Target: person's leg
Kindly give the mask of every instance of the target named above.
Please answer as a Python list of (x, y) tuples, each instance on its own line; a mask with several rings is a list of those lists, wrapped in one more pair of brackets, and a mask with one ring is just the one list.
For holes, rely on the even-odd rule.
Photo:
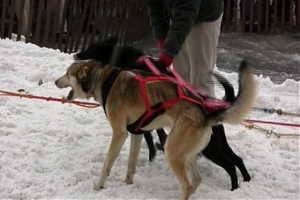
[(176, 72), (187, 82), (190, 82), (190, 68), (189, 57), (186, 42), (185, 42), (182, 47), (178, 55), (175, 56), (173, 62), (173, 67)]
[[(63, 18), (63, 14), (65, 6), (65, 0), (60, 0), (59, 3), (59, 20), (58, 18), (59, 26), (62, 22), (64, 25), (63, 32), (67, 32), (67, 25), (66, 18)], [(60, 26), (59, 27), (58, 31), (59, 30), (60, 32)]]
[(295, 10), (294, 9), (294, 14), (296, 17), (297, 20), (297, 15), (299, 2), (298, 0), (294, 0)]
[(217, 57), (217, 47), (219, 39), (221, 24), (222, 20), (222, 16), (220, 16), (219, 19), (213, 22), (205, 22), (195, 25), (186, 39), (182, 49), (178, 55), (174, 59), (173, 67), (178, 73), (196, 89), (202, 89), (210, 95), (215, 96), (213, 79), (212, 74), (216, 63)]
[[(59, 41), (60, 36), (61, 38), (61, 42), (64, 43), (65, 43), (66, 39), (67, 25), (66, 15), (64, 18), (63, 14), (65, 7), (65, 0), (48, 0), (47, 3), (47, 7), (51, 9), (55, 14), (55, 19), (57, 19), (57, 24), (54, 28), (55, 31), (56, 29), (56, 41)], [(61, 32), (61, 27), (63, 24), (63, 28)], [(68, 7), (65, 8), (68, 9)]]
[(57, 26), (57, 32), (60, 32), (60, 29), (63, 22), (64, 25), (62, 33), (67, 31), (66, 20), (67, 19), (63, 18), (63, 13), (65, 5), (65, 0), (48, 0), (47, 3), (48, 5), (46, 6), (55, 12), (53, 13), (56, 13), (58, 17), (57, 18), (58, 21)]
[(22, 19), (22, 21), (21, 34), (25, 36), (26, 36), (27, 32), (28, 22), (29, 7), (29, 0), (25, 0), (24, 6), (24, 10), (23, 15), (21, 20), (21, 16), (19, 16), (19, 12), (21, 7), (21, 1), (17, 1), (15, 2), (16, 14), (18, 18), (19, 24)]

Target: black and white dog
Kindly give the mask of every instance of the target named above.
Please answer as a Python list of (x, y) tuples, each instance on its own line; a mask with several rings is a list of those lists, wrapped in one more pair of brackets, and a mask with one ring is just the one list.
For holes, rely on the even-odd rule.
[[(136, 62), (140, 57), (146, 55), (142, 50), (134, 48), (135, 47), (124, 45), (118, 46), (116, 37), (100, 43), (94, 43), (89, 45), (86, 50), (80, 52), (74, 55), (74, 60), (94, 60), (100, 62), (105, 65), (108, 64), (124, 69), (137, 69), (149, 71), (149, 68), (145, 62)], [(223, 125), (212, 126), (213, 133), (209, 143), (205, 149), (201, 153), (207, 158), (216, 164), (224, 168), (231, 178), (231, 190), (234, 190), (238, 188), (238, 182), (235, 165), (238, 167), (242, 174), (244, 181), (250, 181), (250, 176), (241, 158), (235, 154), (228, 144)], [(217, 80), (221, 83), (225, 90), (225, 100), (231, 102), (235, 101), (234, 90), (231, 84), (224, 78), (219, 75), (215, 74)], [(144, 134), (150, 152), (149, 157), (150, 162), (156, 155), (156, 150), (151, 133)], [(167, 135), (163, 129), (157, 130), (160, 143), (156, 143), (156, 147), (162, 150), (167, 137)], [(159, 65), (159, 64), (155, 58), (148, 57), (155, 66), (160, 72), (168, 75), (172, 75), (167, 69)]]

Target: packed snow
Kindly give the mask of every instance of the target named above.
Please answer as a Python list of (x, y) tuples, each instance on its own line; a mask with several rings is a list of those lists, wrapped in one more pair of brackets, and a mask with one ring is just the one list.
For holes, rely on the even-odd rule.
[[(95, 108), (84, 108), (71, 104), (14, 97), (0, 96), (0, 199), (10, 198), (15, 199), (119, 199), (178, 199), (180, 195), (177, 181), (167, 165), (163, 152), (158, 152), (156, 159), (150, 164), (148, 160), (148, 149), (144, 140), (143, 142), (133, 185), (128, 185), (123, 182), (125, 176), (129, 151), (129, 137), (126, 141), (110, 175), (107, 179), (103, 190), (97, 191), (93, 190), (93, 184), (98, 180), (101, 167), (107, 153), (111, 137), (111, 130), (108, 122), (101, 107)], [(238, 169), (239, 189), (230, 192), (231, 181), (225, 170), (203, 157), (198, 158), (199, 169), (202, 179), (202, 183), (196, 192), (192, 195), (191, 199), (299, 199), (299, 137), (283, 137), (279, 139), (254, 129), (249, 130), (244, 125), (232, 126), (225, 125), (227, 138), (231, 147), (243, 160), (252, 178), (250, 182), (244, 182)], [(69, 89), (58, 89), (53, 82), (66, 72), (66, 68), (73, 62), (72, 54), (62, 53), (58, 50), (39, 47), (33, 44), (2, 39), (0, 43), (0, 90), (16, 92), (22, 88), (26, 93), (40, 96), (62, 98), (68, 94)], [(287, 80), (282, 85), (275, 85), (268, 77), (256, 76), (259, 92), (255, 107), (280, 109), (289, 113), (300, 113), (299, 102), (299, 81)], [(249, 119), (299, 124), (299, 117), (266, 113), (261, 111), (252, 111)], [(257, 124), (265, 129), (284, 134), (290, 133), (299, 134), (299, 129), (294, 127)], [(237, 82), (237, 73), (224, 73), (221, 69), (215, 68), (223, 75), (238, 89)], [(217, 96), (222, 97), (223, 93), (222, 88), (217, 87)], [(299, 59), (299, 55), (295, 55), (294, 59)]]

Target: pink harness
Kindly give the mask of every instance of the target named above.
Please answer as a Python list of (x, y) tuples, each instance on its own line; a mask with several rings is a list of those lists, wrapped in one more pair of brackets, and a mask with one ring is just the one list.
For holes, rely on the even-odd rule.
[[(174, 77), (167, 76), (170, 81), (176, 82), (176, 83), (184, 88), (194, 95), (196, 97), (203, 101), (201, 102), (200, 102), (209, 113), (212, 113), (220, 109), (225, 109), (229, 107), (230, 106), (230, 102), (213, 98), (208, 95), (208, 94), (201, 90), (196, 91), (185, 81), (183, 79), (176, 71), (169, 68), (168, 69)], [(146, 64), (152, 72), (156, 75), (162, 75), (160, 71), (158, 70), (147, 56), (143, 55), (136, 61), (139, 62), (145, 62)]]
[[(161, 114), (168, 108), (182, 100), (188, 101), (199, 105), (204, 108), (210, 113), (212, 113), (218, 110), (227, 108), (230, 106), (230, 102), (223, 101), (209, 97), (205, 92), (201, 91), (202, 92), (197, 92), (187, 83), (173, 70), (169, 69), (171, 73), (172, 73), (174, 77), (168, 76), (164, 74), (160, 73), (160, 72), (153, 64), (148, 57), (143, 56), (138, 59), (137, 63), (138, 62), (145, 62), (151, 71), (155, 74), (154, 76), (144, 77), (139, 76), (129, 71), (126, 72), (135, 78), (140, 84), (141, 91), (144, 102), (145, 103), (146, 111), (137, 121), (132, 124), (127, 126), (127, 130), (134, 134), (141, 134), (141, 128), (149, 124), (154, 119)], [(169, 81), (177, 84), (178, 97), (170, 100), (166, 102), (161, 102), (151, 106), (148, 97), (146, 87), (146, 83), (153, 81)], [(195, 97), (189, 97), (184, 94), (183, 87), (194, 96)]]

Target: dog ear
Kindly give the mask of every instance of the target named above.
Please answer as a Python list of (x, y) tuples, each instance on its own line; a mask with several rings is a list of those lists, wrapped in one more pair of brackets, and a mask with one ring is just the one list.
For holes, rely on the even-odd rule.
[(88, 66), (83, 66), (77, 73), (77, 78), (79, 81), (80, 82), (84, 82), (85, 81), (87, 76)]

